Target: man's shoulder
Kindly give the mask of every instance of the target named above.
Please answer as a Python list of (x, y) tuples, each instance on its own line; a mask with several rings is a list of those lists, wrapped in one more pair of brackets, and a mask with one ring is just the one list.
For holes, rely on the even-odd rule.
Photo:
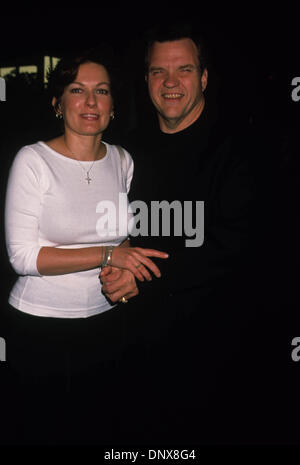
[(138, 142), (140, 138), (140, 130), (139, 132), (138, 128), (135, 128), (124, 134), (123, 135), (121, 141), (121, 145), (125, 148), (130, 152), (133, 146), (135, 146)]
[(136, 151), (140, 151), (140, 149), (145, 149), (145, 146), (147, 146), (147, 141), (153, 139), (155, 132), (152, 126), (148, 126), (143, 124), (140, 124), (126, 133), (122, 135), (121, 145), (125, 148), (131, 153), (135, 153)]

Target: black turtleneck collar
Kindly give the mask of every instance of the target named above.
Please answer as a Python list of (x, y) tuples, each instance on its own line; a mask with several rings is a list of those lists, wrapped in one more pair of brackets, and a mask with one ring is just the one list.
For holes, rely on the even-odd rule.
[(211, 122), (212, 116), (213, 118), (212, 111), (208, 108), (207, 104), (205, 104), (203, 110), (198, 118), (190, 125), (184, 129), (180, 131), (172, 133), (166, 133), (162, 131), (159, 127), (159, 124), (157, 124), (157, 128), (162, 134), (162, 135), (167, 137), (172, 136), (177, 137), (184, 136), (182, 137), (189, 136), (196, 130), (198, 131), (200, 127), (207, 127)]
[(206, 103), (202, 112), (196, 121), (189, 126), (182, 130), (177, 132), (171, 133), (166, 133), (161, 131), (158, 118), (156, 116), (155, 122), (153, 128), (155, 135), (170, 142), (173, 140), (176, 141), (182, 138), (183, 139), (192, 137), (195, 135), (199, 136), (201, 131), (206, 132), (216, 123), (217, 119), (217, 111), (210, 107)]

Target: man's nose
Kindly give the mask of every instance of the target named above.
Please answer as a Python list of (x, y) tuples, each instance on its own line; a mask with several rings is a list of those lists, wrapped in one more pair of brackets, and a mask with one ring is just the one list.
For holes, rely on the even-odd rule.
[(177, 73), (168, 72), (166, 76), (164, 81), (164, 85), (169, 88), (171, 88), (175, 87), (179, 84), (179, 80), (176, 74)]

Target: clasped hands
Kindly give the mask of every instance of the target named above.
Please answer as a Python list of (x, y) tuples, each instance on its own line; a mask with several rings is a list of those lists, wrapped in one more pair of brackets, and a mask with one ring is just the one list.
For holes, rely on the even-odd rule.
[(117, 268), (112, 266), (107, 266), (101, 270), (99, 277), (102, 284), (102, 292), (108, 297), (111, 302), (115, 303), (119, 301), (124, 297), (128, 299), (138, 295), (139, 291), (136, 282), (134, 274), (131, 271)]
[(161, 276), (160, 270), (153, 261), (148, 258), (150, 256), (154, 256), (158, 258), (168, 258), (168, 254), (152, 249), (147, 249), (127, 247), (116, 247), (114, 250), (112, 260), (112, 265), (107, 266), (101, 270), (99, 277), (102, 284), (102, 291), (111, 302), (115, 303), (119, 301), (124, 297), (126, 300), (138, 295), (139, 291), (137, 286), (136, 279), (142, 281), (146, 280), (151, 281), (152, 277), (149, 271), (150, 269), (157, 278)]

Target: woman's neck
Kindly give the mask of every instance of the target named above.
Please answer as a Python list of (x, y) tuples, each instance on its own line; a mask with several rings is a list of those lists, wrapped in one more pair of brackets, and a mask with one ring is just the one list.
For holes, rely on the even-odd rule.
[(83, 161), (93, 161), (98, 160), (104, 157), (106, 153), (106, 149), (105, 145), (101, 142), (101, 138), (102, 134), (95, 136), (89, 136), (74, 134), (69, 134), (67, 131), (62, 137), (61, 141), (64, 145), (67, 155), (78, 160)]

